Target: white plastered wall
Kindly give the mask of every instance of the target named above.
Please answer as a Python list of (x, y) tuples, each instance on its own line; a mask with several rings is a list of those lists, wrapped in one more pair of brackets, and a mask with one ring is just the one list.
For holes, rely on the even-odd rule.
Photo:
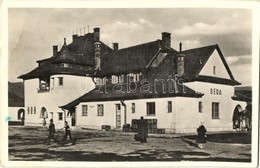
[[(57, 128), (64, 126), (64, 121), (65, 113), (58, 107), (68, 103), (72, 101), (93, 89), (95, 86), (91, 78), (89, 77), (85, 77), (69, 75), (54, 75), (49, 78), (54, 78), (54, 86), (52, 82), (50, 84), (50, 91), (46, 92), (38, 92), (39, 86), (39, 79), (35, 79), (25, 80), (25, 113), (26, 117), (25, 122), (26, 125), (38, 125), (42, 124), (42, 119), (40, 116), (41, 108), (44, 107), (47, 109), (48, 114), (48, 118), (47, 122), (48, 124), (51, 117), (51, 111), (53, 114), (53, 119), (55, 124)], [(58, 77), (63, 77), (63, 85), (59, 87), (58, 81)], [(28, 107), (36, 107), (36, 113), (30, 111), (28, 112)], [(58, 113), (63, 113), (63, 120), (58, 120)]]

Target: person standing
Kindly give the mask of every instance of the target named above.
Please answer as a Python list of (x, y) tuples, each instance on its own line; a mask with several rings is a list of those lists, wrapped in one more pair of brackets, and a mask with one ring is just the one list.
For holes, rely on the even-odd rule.
[(142, 143), (147, 143), (148, 130), (146, 121), (144, 120), (143, 115), (140, 119), (137, 130), (138, 130), (138, 132), (135, 136), (134, 138), (136, 141), (140, 141)]
[(24, 125), (24, 116), (21, 117), (22, 125)]
[(44, 117), (42, 122), (43, 124), (43, 130), (46, 130), (47, 128), (46, 124), (47, 125), (46, 119)]
[(206, 133), (207, 131), (204, 125), (203, 124), (202, 122), (201, 125), (200, 125), (198, 129), (197, 127), (198, 138), (197, 142), (199, 143), (198, 146), (199, 148), (203, 148), (203, 143), (206, 143), (206, 137), (207, 139)]
[(51, 138), (52, 139), (54, 139), (55, 130), (55, 126), (53, 122), (53, 119), (50, 119), (50, 122), (49, 127), (47, 131), (49, 132), (48, 139), (48, 145), (50, 145)]
[(70, 128), (67, 121), (65, 121), (64, 130), (64, 134), (63, 141), (65, 142), (69, 136), (69, 140), (71, 141), (72, 140), (71, 135), (71, 133)]

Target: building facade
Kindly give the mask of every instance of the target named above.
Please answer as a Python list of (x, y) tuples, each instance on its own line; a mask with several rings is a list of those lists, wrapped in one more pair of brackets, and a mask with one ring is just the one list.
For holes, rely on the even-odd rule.
[(204, 123), (209, 131), (220, 131), (233, 130), (233, 117), (235, 109), (238, 105), (244, 110), (246, 102), (231, 99), (234, 95), (234, 86), (241, 84), (234, 79), (230, 69), (218, 45), (213, 45), (182, 51), (182, 43), (177, 51), (171, 47), (171, 33), (162, 32), (162, 38), (151, 42), (120, 49), (118, 43), (113, 43), (113, 50), (100, 41), (100, 28), (95, 28), (93, 33), (89, 33), (83, 36), (73, 35), (73, 42), (67, 46), (66, 41), (59, 52), (54, 45), (52, 58), (38, 61), (39, 66), (33, 71), (21, 76), (25, 84), (25, 105), (28, 113), (26, 124), (40, 123), (42, 117), (52, 118), (60, 126), (66, 119), (73, 126), (101, 129), (102, 125), (107, 125), (121, 130), (126, 123), (131, 125), (142, 116), (150, 122), (154, 122), (154, 129), (163, 129), (167, 132), (174, 133), (195, 132), (200, 123)]
[[(94, 89), (95, 87), (92, 77), (88, 77), (88, 74), (93, 73), (94, 67), (94, 61), (92, 60), (95, 48), (94, 44), (99, 38), (99, 29), (97, 28), (94, 33), (89, 33), (82, 36), (74, 35), (72, 36), (73, 42), (67, 46), (65, 38), (62, 48), (58, 51), (58, 46), (53, 46), (53, 55), (49, 58), (37, 61), (38, 67), (30, 72), (19, 77), (24, 80), (25, 94), (25, 112), (26, 114), (25, 125), (37, 125), (42, 124), (43, 118), (49, 119), (53, 119), (57, 127), (63, 127), (65, 119), (73, 126), (75, 126), (75, 115), (67, 115), (59, 106), (63, 105)], [(99, 47), (107, 50), (111, 50), (109, 47), (102, 43)]]

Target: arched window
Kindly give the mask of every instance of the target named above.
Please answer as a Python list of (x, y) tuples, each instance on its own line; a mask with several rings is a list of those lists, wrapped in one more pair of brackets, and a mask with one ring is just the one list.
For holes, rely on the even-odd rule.
[(42, 107), (41, 110), (40, 114), (40, 118), (48, 118), (48, 113), (46, 108), (44, 107)]
[(18, 112), (18, 120), (22, 120), (23, 119), (24, 121), (25, 115), (25, 110), (23, 109), (19, 109)]

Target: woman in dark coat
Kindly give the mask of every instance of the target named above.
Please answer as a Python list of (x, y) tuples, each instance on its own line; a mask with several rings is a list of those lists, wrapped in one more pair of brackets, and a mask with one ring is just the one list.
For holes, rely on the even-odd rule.
[(204, 125), (203, 124), (202, 122), (201, 125), (200, 124), (199, 128), (197, 128), (198, 137), (197, 142), (199, 143), (198, 146), (199, 148), (203, 148), (203, 145), (201, 144), (206, 143), (206, 133), (207, 131)]
[(135, 134), (134, 140), (135, 139), (136, 141), (140, 141), (142, 143), (147, 143), (146, 137), (147, 139), (148, 133), (147, 124), (143, 117), (141, 117), (138, 125), (138, 134)]

